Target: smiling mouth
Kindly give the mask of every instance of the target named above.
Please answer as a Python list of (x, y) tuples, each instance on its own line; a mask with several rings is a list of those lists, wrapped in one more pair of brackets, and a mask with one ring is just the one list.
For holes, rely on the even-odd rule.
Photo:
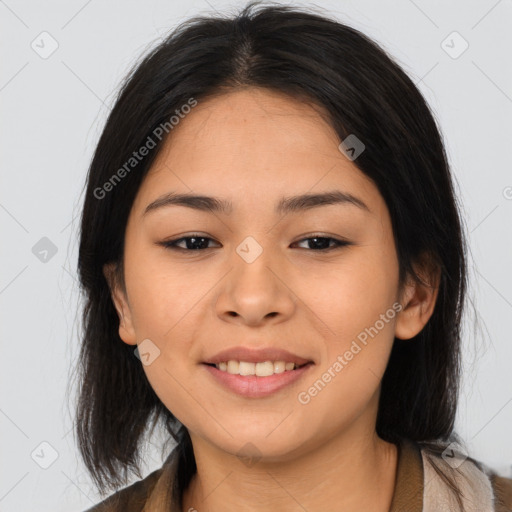
[(301, 365), (298, 365), (292, 362), (278, 361), (268, 361), (257, 363), (255, 363), (231, 360), (226, 362), (216, 363), (202, 363), (208, 366), (213, 367), (222, 372), (227, 374), (251, 377), (266, 377), (274, 375), (297, 370), (314, 363), (310, 361)]
[[(315, 364), (312, 360), (303, 364), (297, 366), (294, 362), (289, 362), (289, 369), (286, 369), (286, 363), (283, 361), (277, 361), (277, 368), (271, 367), (274, 363), (271, 361), (266, 361), (262, 363), (247, 363), (230, 360), (226, 363), (203, 363), (205, 370), (213, 377), (214, 381), (220, 384), (223, 388), (235, 393), (245, 398), (262, 398), (267, 397), (296, 383), (306, 375)], [(230, 367), (228, 372), (228, 362)]]
[[(298, 365), (294, 364), (294, 368), (293, 369), (301, 368), (309, 364), (313, 364), (313, 362), (308, 362), (301, 365)], [(219, 364), (209, 363), (202, 363), (209, 366), (216, 367), (218, 368)]]

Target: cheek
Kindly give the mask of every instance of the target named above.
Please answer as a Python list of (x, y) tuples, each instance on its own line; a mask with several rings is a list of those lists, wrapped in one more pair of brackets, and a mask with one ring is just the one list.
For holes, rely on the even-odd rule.
[(328, 338), (334, 341), (347, 340), (355, 336), (364, 329), (373, 325), (393, 304), (396, 299), (397, 289), (397, 270), (392, 258), (378, 258), (368, 250), (367, 258), (363, 252), (354, 253), (354, 257), (346, 260), (343, 264), (325, 268), (323, 272), (315, 273), (309, 272), (305, 274), (308, 278), (303, 278), (296, 283), (297, 295), (304, 300), (315, 321), (321, 320), (325, 324), (322, 332), (326, 332)]
[(153, 336), (163, 341), (174, 336), (177, 327), (180, 332), (180, 337), (184, 337), (183, 329), (186, 328), (188, 318), (195, 305), (205, 297), (211, 287), (211, 282), (198, 273), (193, 271), (192, 265), (184, 270), (182, 266), (173, 265), (165, 259), (165, 255), (153, 250), (146, 254), (135, 255), (126, 262), (127, 286), (136, 331), (141, 335), (147, 337)]
[[(134, 325), (138, 342), (149, 338), (157, 355), (151, 364), (143, 365), (143, 369), (153, 390), (165, 406), (181, 421), (189, 421), (187, 411), (191, 405), (191, 397), (202, 396), (196, 388), (196, 384), (190, 376), (194, 370), (193, 358), (191, 352), (194, 336), (194, 325), (197, 324), (196, 309), (201, 290), (185, 277), (173, 274), (170, 270), (148, 264), (134, 272), (132, 284), (132, 310), (134, 318)], [(207, 288), (203, 280), (203, 288)]]
[[(352, 273), (345, 279), (334, 283), (332, 288), (324, 289), (325, 300), (322, 311), (319, 315), (334, 333), (325, 338), (325, 345), (320, 364), (315, 373), (304, 385), (299, 401), (304, 404), (304, 413), (308, 412), (309, 421), (313, 429), (338, 428), (355, 420), (375, 397), (388, 362), (394, 339), (394, 328), (396, 313), (391, 294), (389, 301), (384, 300), (389, 291), (375, 286), (369, 289), (361, 284), (363, 280), (358, 280), (359, 274)], [(333, 303), (339, 304), (333, 308)]]
[(319, 373), (329, 372), (323, 380), (330, 382), (326, 386), (329, 390), (319, 402), (326, 400), (326, 405), (333, 399), (364, 402), (375, 393), (381, 377), (385, 370), (394, 339), (394, 329), (396, 318), (396, 310), (393, 306), (396, 301), (398, 273), (398, 264), (393, 251), (382, 247), (369, 246), (358, 252), (356, 257), (348, 259), (340, 266), (321, 277), (309, 278), (302, 292), (308, 297), (305, 302), (322, 322), (326, 327), (321, 330), (325, 344)]

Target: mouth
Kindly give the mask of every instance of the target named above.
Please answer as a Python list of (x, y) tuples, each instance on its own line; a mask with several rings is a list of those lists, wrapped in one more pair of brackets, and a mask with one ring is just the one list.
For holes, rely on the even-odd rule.
[(287, 370), (292, 370), (314, 361), (310, 358), (302, 357), (286, 350), (275, 347), (256, 348), (245, 346), (238, 346), (223, 350), (215, 355), (204, 359), (203, 364), (215, 365), (217, 369), (222, 371), (226, 370), (230, 373), (236, 373), (239, 368), (241, 374), (251, 375), (254, 367), (255, 372), (254, 374), (258, 375), (258, 370), (264, 373), (260, 376), (265, 376), (271, 369), (271, 365), (275, 365), (271, 373), (280, 373)]
[(213, 377), (213, 382), (220, 385), (220, 389), (226, 390), (246, 398), (263, 398), (275, 394), (279, 391), (289, 387), (293, 384), (299, 382), (310, 370), (315, 365), (312, 361), (299, 365), (291, 362), (289, 368), (281, 371), (278, 364), (277, 373), (270, 373), (270, 361), (265, 362), (260, 364), (267, 364), (267, 370), (262, 372), (258, 375), (256, 371), (256, 366), (261, 363), (247, 363), (255, 368), (245, 367), (242, 361), (238, 368), (232, 363), (238, 363), (238, 361), (228, 361), (226, 364), (226, 369), (221, 369), (222, 363), (202, 363), (202, 365), (210, 376)]
[(315, 364), (311, 361), (302, 364), (298, 364), (293, 362), (279, 361), (267, 361), (254, 363), (252, 362), (230, 360), (217, 363), (202, 363), (208, 366), (215, 368), (220, 371), (233, 375), (250, 376), (265, 377), (290, 371), (295, 371), (309, 365)]

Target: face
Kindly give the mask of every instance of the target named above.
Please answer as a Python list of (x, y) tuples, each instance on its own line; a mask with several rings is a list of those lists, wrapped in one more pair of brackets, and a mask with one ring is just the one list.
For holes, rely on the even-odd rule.
[[(175, 128), (137, 194), (126, 228), (124, 265), (126, 294), (116, 291), (113, 296), (120, 318), (120, 336), (126, 344), (139, 344), (148, 380), (163, 403), (195, 436), (228, 453), (235, 454), (250, 442), (262, 457), (291, 457), (349, 431), (373, 431), (381, 378), (385, 370), (395, 336), (409, 339), (421, 330), (434, 306), (412, 286), (398, 289), (398, 263), (388, 209), (376, 186), (340, 150), (337, 135), (315, 108), (279, 94), (255, 89), (247, 89), (200, 102)], [(237, 346), (282, 349), (312, 362), (298, 377), (276, 391), (257, 397), (238, 393), (225, 386), (204, 363), (220, 352)], [(169, 193), (211, 196), (230, 203), (229, 209), (199, 208), (157, 201)], [(329, 192), (350, 195), (354, 200), (323, 204), (297, 200), (291, 208), (276, 209), (283, 198)]]

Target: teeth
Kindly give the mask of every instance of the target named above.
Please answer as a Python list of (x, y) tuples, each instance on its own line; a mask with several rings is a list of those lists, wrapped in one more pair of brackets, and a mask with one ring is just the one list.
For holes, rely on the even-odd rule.
[(255, 373), (255, 366), (257, 366), (253, 363), (245, 362), (239, 362), (238, 371), (239, 375), (254, 375)]
[(232, 374), (238, 374), (244, 376), (248, 376), (255, 375), (260, 377), (271, 376), (271, 375), (293, 370), (297, 367), (294, 362), (276, 361), (269, 361), (254, 363), (241, 361), (231, 360), (229, 361), (220, 363), (215, 365), (217, 369)]
[(265, 362), (257, 363), (253, 366), (255, 366), (255, 375), (261, 377), (269, 376), (274, 374), (274, 363), (271, 361), (267, 361)]

